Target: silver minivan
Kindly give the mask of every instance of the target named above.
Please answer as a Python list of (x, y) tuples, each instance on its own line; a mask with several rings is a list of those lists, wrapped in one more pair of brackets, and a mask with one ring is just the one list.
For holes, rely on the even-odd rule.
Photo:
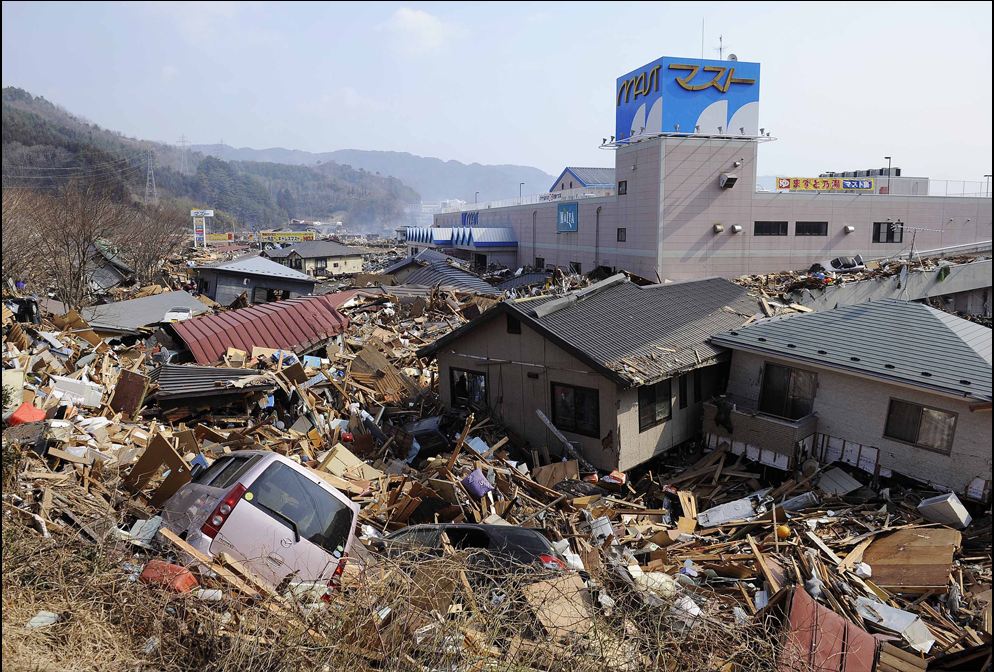
[(342, 573), (352, 544), (359, 507), (339, 491), (308, 470), (289, 459), (273, 452), (245, 450), (222, 456), (177, 491), (165, 504), (162, 512), (163, 524), (198, 550), (212, 557), (224, 552), (240, 561), (260, 577), (275, 586), (284, 581), (333, 583)]

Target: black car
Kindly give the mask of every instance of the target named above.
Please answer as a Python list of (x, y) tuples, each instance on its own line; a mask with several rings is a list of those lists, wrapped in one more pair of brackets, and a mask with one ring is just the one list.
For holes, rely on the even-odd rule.
[(515, 571), (530, 567), (551, 570), (563, 570), (566, 566), (548, 539), (538, 530), (508, 525), (470, 524), (421, 524), (404, 528), (373, 543), (376, 549), (389, 557), (399, 557), (406, 554), (440, 556), (444, 554), (444, 533), (455, 551), (470, 550), (469, 561), (483, 568)]

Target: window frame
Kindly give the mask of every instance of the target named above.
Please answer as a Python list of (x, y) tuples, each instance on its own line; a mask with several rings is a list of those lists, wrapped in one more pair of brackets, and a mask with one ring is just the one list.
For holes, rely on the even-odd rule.
[[(818, 373), (783, 364), (765, 361), (763, 367), (758, 399), (758, 411), (762, 414), (790, 421), (796, 422), (813, 413), (813, 408), (818, 387)], [(765, 402), (765, 390), (769, 380), (769, 368), (777, 367), (788, 371), (786, 393), (781, 405), (781, 412), (776, 412), (761, 407)], [(809, 411), (793, 418), (791, 412), (793, 401), (792, 391), (794, 384), (793, 378), (796, 374), (803, 374), (811, 377), (812, 383), (812, 395), (809, 399)]]
[[(600, 439), (600, 392), (597, 388), (593, 388), (552, 381), (550, 385), (550, 415), (551, 422), (561, 431)], [(589, 431), (584, 430), (578, 427), (578, 405), (576, 399), (576, 395), (579, 390), (585, 393), (594, 395), (595, 402), (594, 407), (594, 429)], [(569, 389), (575, 397), (573, 401), (574, 412), (573, 427), (564, 426), (559, 420), (557, 409), (557, 387)]]
[(626, 242), (627, 232), (626, 227), (617, 227), (617, 242)]
[(522, 329), (521, 320), (510, 314), (506, 314), (506, 332), (509, 334), (515, 334), (517, 335), (522, 333)]
[(581, 262), (571, 261), (569, 264), (569, 269), (572, 274), (576, 274), (580, 275), (584, 273), (582, 273), (582, 269)]
[[(829, 222), (825, 221), (795, 221), (795, 229), (794, 236), (813, 237), (827, 237)], [(805, 233), (800, 231), (800, 225), (819, 225), (819, 232), (814, 233), (812, 232)]]
[[(476, 376), (480, 376), (484, 378), (484, 398), (483, 403), (485, 408), (489, 406), (489, 388), (487, 372), (461, 368), (457, 367), (449, 367), (450, 403), (451, 406), (458, 406), (457, 397), (455, 391), (455, 384), (454, 373), (463, 373)], [(465, 403), (468, 408), (474, 408), (475, 406), (470, 395), (470, 388), (468, 384), (468, 395)]]
[[(782, 237), (788, 235), (788, 221), (776, 221), (763, 220), (754, 222), (753, 236), (765, 236)], [(773, 233), (759, 231), (759, 225), (778, 225), (778, 231)]]
[[(639, 432), (642, 433), (664, 423), (673, 417), (673, 406), (671, 377), (651, 385), (641, 386), (638, 390), (638, 424)], [(647, 403), (654, 403), (653, 417), (645, 421), (644, 414)], [(657, 407), (666, 401), (666, 414), (659, 418), (657, 416)], [(654, 396), (653, 402), (647, 402), (643, 395), (648, 391), (652, 391)], [(666, 387), (666, 394), (662, 397), (661, 393)]]
[(545, 257), (534, 257), (534, 267), (545, 271)]
[[(955, 433), (957, 429), (959, 413), (950, 410), (909, 401), (900, 398), (890, 397), (886, 412), (882, 435), (886, 439), (911, 446), (934, 453), (945, 455), (950, 455), (953, 447)], [(946, 448), (937, 448), (920, 443), (919, 436), (922, 424), (924, 410), (929, 410), (945, 414), (951, 418), (953, 422), (950, 433), (950, 437)], [(893, 409), (893, 405), (898, 403), (919, 408), (919, 414), (915, 429), (915, 438), (913, 442), (887, 434), (891, 414)]]
[(872, 239), (872, 243), (881, 244), (902, 244), (904, 235), (904, 224), (902, 221), (892, 222), (885, 222), (880, 221), (873, 222)]
[(627, 195), (628, 185), (628, 180), (620, 180), (617, 185), (617, 195)]

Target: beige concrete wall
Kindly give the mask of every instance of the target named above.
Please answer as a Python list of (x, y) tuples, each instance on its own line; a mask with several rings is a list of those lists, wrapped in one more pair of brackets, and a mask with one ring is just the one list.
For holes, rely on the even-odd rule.
[[(679, 408), (679, 386), (682, 376), (671, 378), (672, 417), (660, 424), (641, 432), (639, 426), (639, 394), (637, 388), (621, 389), (619, 395), (619, 409), (618, 416), (620, 452), (619, 469), (625, 471), (668, 451), (672, 448), (699, 435), (702, 427), (703, 404), (694, 400), (692, 374), (688, 374), (688, 403), (685, 409)], [(702, 368), (704, 390), (713, 389), (713, 381), (719, 374), (715, 367)]]
[[(892, 255), (909, 249), (916, 228), (916, 249), (923, 250), (993, 240), (993, 198), (911, 196), (843, 193), (756, 193), (757, 154), (765, 145), (736, 139), (669, 138), (648, 140), (616, 150), (616, 180), (627, 180), (627, 195), (579, 200), (580, 230), (576, 233), (556, 233), (556, 202), (479, 210), (479, 226), (506, 226), (514, 229), (518, 238), (518, 264), (532, 263), (535, 257), (543, 257), (548, 265), (568, 266), (571, 261), (580, 261), (585, 272), (599, 265), (629, 271), (646, 278), (679, 280), (715, 276), (727, 277), (784, 270), (805, 270), (816, 261), (843, 255), (860, 254), (867, 259)], [(901, 221), (907, 226), (902, 243), (872, 243), (874, 221)], [(754, 221), (787, 221), (789, 236), (753, 236)], [(827, 237), (794, 235), (796, 221), (828, 221)], [(435, 226), (460, 226), (460, 212), (435, 215)], [(736, 173), (739, 182), (731, 189), (720, 189), (719, 178), (722, 173)], [(616, 242), (616, 229), (627, 228), (627, 242)], [(724, 232), (714, 233), (714, 224), (723, 224)], [(854, 226), (854, 233), (845, 233), (845, 226)], [(735, 224), (743, 228), (740, 233), (732, 233)]]
[[(539, 408), (551, 419), (551, 383), (555, 382), (599, 389), (600, 439), (569, 432), (563, 432), (569, 440), (582, 442), (585, 457), (596, 466), (605, 469), (614, 469), (618, 457), (615, 448), (603, 450), (601, 438), (611, 431), (614, 438), (619, 435), (616, 419), (616, 385), (567, 352), (548, 341), (523, 323), (521, 334), (507, 334), (505, 315), (499, 315), (449, 346), (437, 355), (440, 380), (439, 390), (443, 403), (450, 406), (450, 368), (457, 368), (487, 373), (488, 402), (497, 418), (534, 447), (546, 445), (555, 456), (559, 451), (559, 442), (536, 416), (535, 409)], [(536, 378), (528, 378), (528, 373), (538, 374)]]
[[(914, 388), (909, 388), (828, 370), (798, 365), (786, 360), (739, 351), (734, 353), (728, 389), (730, 393), (757, 402), (764, 361), (768, 361), (817, 372), (817, 391), (814, 403), (814, 412), (818, 417), (817, 432), (821, 435), (853, 444), (844, 448), (853, 452), (865, 447), (877, 449), (864, 454), (874, 456), (880, 466), (919, 480), (944, 486), (962, 493), (974, 479), (979, 478), (991, 482), (993, 477), (993, 411), (970, 411), (968, 402)], [(951, 454), (945, 455), (883, 437), (890, 398), (942, 409), (958, 414)]]
[(362, 272), (363, 260), (362, 256), (337, 257), (329, 257), (325, 259), (326, 263), (325, 268), (320, 268), (318, 264), (318, 259), (310, 258), (303, 260), (303, 272), (313, 275), (333, 275), (353, 274)]

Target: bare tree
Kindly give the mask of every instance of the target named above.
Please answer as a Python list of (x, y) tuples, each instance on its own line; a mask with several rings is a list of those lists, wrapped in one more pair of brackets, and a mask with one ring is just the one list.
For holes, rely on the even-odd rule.
[(59, 299), (69, 307), (78, 309), (89, 303), (93, 290), (91, 284), (95, 267), (91, 259), (100, 254), (98, 246), (121, 237), (130, 230), (135, 219), (135, 210), (115, 203), (111, 195), (94, 185), (72, 182), (47, 202), (47, 207), (39, 208), (35, 215), (38, 222), (35, 252), (48, 266), (47, 274), (50, 285)]
[(131, 226), (126, 231), (119, 231), (116, 241), (134, 270), (136, 280), (141, 286), (161, 281), (163, 262), (188, 243), (188, 233), (185, 228), (186, 222), (183, 211), (166, 204), (146, 207), (136, 212)]
[(37, 229), (35, 215), (44, 205), (45, 197), (29, 190), (12, 188), (4, 188), (2, 194), (2, 282), (21, 280), (30, 282), (38, 277), (44, 266), (36, 253), (34, 240)]

